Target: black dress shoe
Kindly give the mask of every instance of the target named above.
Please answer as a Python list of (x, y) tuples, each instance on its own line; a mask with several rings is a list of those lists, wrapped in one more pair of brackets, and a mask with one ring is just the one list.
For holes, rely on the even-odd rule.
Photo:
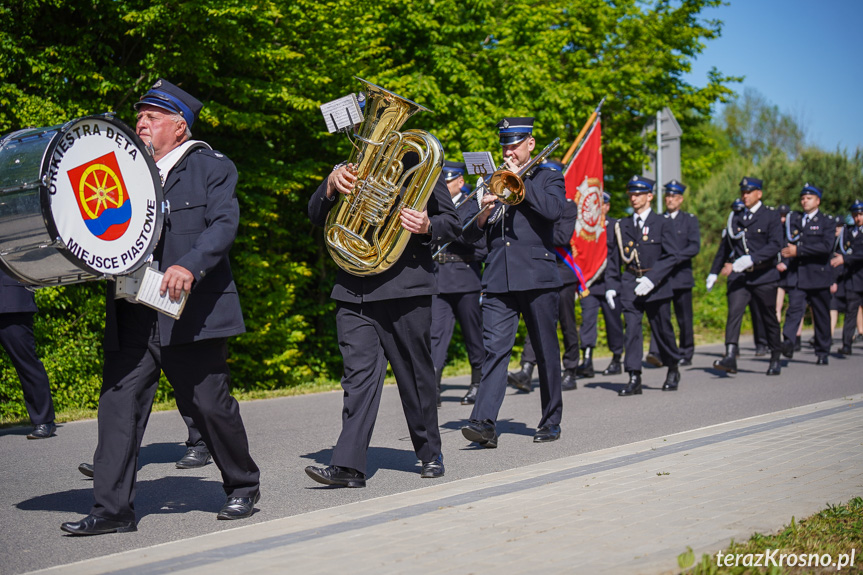
[(679, 366), (690, 366), (693, 364), (692, 363), (691, 359), (681, 358), (678, 363)]
[(175, 463), (177, 469), (191, 469), (203, 467), (209, 462), (211, 455), (207, 448), (193, 447), (189, 447), (183, 457)]
[(816, 365), (828, 365), (828, 356), (826, 355), (819, 355), (816, 360)]
[(617, 394), (620, 396), (629, 396), (638, 394), (642, 394), (641, 376), (640, 372), (630, 372), (629, 381), (623, 389)]
[(508, 372), (507, 377), (508, 384), (518, 390), (525, 393), (530, 393), (532, 390), (532, 376), (534, 367), (534, 363), (524, 362), (519, 371)]
[(260, 499), (260, 490), (252, 497), (228, 497), (226, 502), (222, 507), (217, 516), (218, 520), (230, 520), (241, 519), (249, 517), (254, 513), (254, 506)]
[(787, 339), (782, 342), (782, 349), (781, 351), (784, 356), (792, 360), (794, 353), (795, 349), (795, 345), (794, 340)]
[(309, 477), (318, 482), (327, 485), (354, 488), (361, 488), (366, 486), (366, 479), (364, 474), (352, 468), (342, 467), (331, 465), (327, 467), (306, 466), (305, 471)]
[(680, 375), (679, 371), (676, 367), (669, 367), (666, 379), (661, 390), (666, 391), (675, 391), (679, 388)]
[(468, 424), (461, 428), (464, 437), (470, 441), (477, 443), (481, 446), (487, 448), (496, 448), (498, 443), (495, 425), (491, 420), (478, 421), (476, 420), (469, 420)]
[(87, 477), (92, 478), (94, 477), (94, 465), (87, 463), (80, 463), (78, 467), (78, 471)]
[(644, 361), (651, 366), (659, 368), (663, 365), (661, 358), (649, 352)]
[(612, 360), (606, 369), (601, 373), (606, 376), (611, 375), (618, 375), (622, 373), (622, 367), (620, 362), (621, 356), (618, 354), (613, 354)]
[(771, 351), (771, 358), (768, 369), (765, 375), (772, 376), (777, 376), (781, 374), (781, 359), (779, 351)]
[(41, 439), (48, 438), (54, 435), (56, 428), (55, 424), (53, 423), (40, 424), (36, 425), (31, 433), (27, 435), (27, 439)]
[(766, 356), (768, 352), (768, 348), (766, 345), (762, 344), (757, 344), (756, 347), (755, 352), (755, 356), (757, 357), (761, 357)]
[(445, 473), (442, 454), (440, 454), (435, 460), (427, 462), (423, 462), (421, 474), (421, 478), (436, 478), (443, 477)]
[(479, 382), (472, 382), (469, 386), (468, 390), (464, 397), (460, 400), (462, 405), (470, 405), (475, 404), (479, 386)]
[(560, 425), (545, 425), (536, 430), (533, 440), (535, 443), (539, 443), (555, 441), (560, 438), (561, 430)]
[(564, 371), (564, 373), (561, 382), (561, 389), (564, 391), (574, 390), (577, 389), (577, 377), (575, 369), (568, 369)]
[(737, 374), (737, 364), (736, 359), (738, 351), (738, 347), (737, 344), (730, 343), (726, 345), (726, 355), (719, 360), (714, 361), (713, 366), (716, 369), (732, 374)]
[(843, 355), (850, 355), (852, 354), (852, 350), (851, 346), (842, 346), (837, 352), (838, 354)]
[(61, 530), (74, 535), (97, 535), (110, 533), (133, 532), (138, 531), (134, 521), (117, 521), (106, 519), (92, 515), (89, 515), (80, 521), (74, 522), (66, 522), (61, 525)]
[(586, 378), (594, 378), (595, 373), (592, 361), (592, 347), (586, 347), (583, 351), (583, 362), (577, 367), (576, 374), (577, 377)]

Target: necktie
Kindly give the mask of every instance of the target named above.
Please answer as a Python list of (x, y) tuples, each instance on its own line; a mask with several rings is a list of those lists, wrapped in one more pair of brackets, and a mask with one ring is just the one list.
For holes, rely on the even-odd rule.
[(752, 216), (752, 212), (747, 208), (745, 211), (744, 219), (747, 221), (749, 221), (750, 220)]
[(643, 221), (640, 216), (637, 215), (636, 218), (636, 224), (640, 231), (642, 229), (643, 225)]
[(808, 214), (803, 216), (802, 226), (804, 229), (807, 225), (809, 221), (809, 216)]

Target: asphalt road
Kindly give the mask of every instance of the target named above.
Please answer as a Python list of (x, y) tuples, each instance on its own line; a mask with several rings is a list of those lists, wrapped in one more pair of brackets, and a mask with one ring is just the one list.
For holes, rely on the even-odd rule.
[[(332, 489), (313, 483), (302, 470), (308, 465), (326, 465), (340, 429), (341, 392), (247, 402), (241, 405), (253, 456), (262, 470), (262, 498), (252, 519), (235, 522), (216, 521), (215, 515), (224, 501), (218, 469), (211, 463), (201, 470), (177, 470), (173, 464), (184, 452), (185, 429), (178, 412), (152, 413), (140, 456), (137, 495), (138, 532), (81, 538), (64, 535), (59, 524), (85, 516), (92, 503), (91, 481), (77, 472), (78, 462), (91, 461), (96, 439), (95, 419), (60, 425), (54, 439), (27, 441), (28, 428), (0, 429), (0, 494), (5, 503), (0, 510), (0, 573), (10, 575), (182, 539), (194, 548), (194, 536), (425, 487), (436, 481), (451, 481), (606, 448), (863, 392), (863, 346), (855, 346), (855, 355), (842, 359), (832, 356), (828, 367), (814, 365), (814, 353), (805, 349), (786, 361), (780, 377), (766, 377), (767, 358), (754, 358), (751, 342), (743, 344), (740, 372), (734, 377), (722, 376), (708, 367), (723, 353), (721, 345), (698, 348), (692, 367), (684, 368), (679, 392), (661, 392), (665, 369), (644, 368), (644, 395), (620, 399), (616, 392), (625, 384), (626, 375), (579, 380), (579, 389), (565, 393), (561, 441), (548, 444), (532, 444), (532, 436), (540, 415), (538, 390), (528, 395), (509, 390), (499, 418), (500, 443), (496, 451), (471, 446), (458, 431), (471, 410), (459, 403), (469, 380), (465, 376), (444, 381), (444, 406), (439, 410), (447, 476), (438, 480), (420, 479), (395, 386), (386, 386), (369, 456), (370, 478), (366, 489)], [(608, 360), (600, 358), (596, 367), (603, 369)]]

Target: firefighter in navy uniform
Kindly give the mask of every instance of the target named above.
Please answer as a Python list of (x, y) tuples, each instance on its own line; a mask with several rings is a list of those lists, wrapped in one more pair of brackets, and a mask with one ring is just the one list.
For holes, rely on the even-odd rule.
[[(681, 355), (680, 365), (685, 366), (691, 365), (695, 347), (694, 338), (692, 291), (694, 284), (692, 269), (692, 260), (700, 252), (700, 228), (698, 218), (693, 214), (680, 210), (686, 186), (674, 179), (664, 185), (665, 194), (664, 199), (667, 211), (664, 216), (673, 221), (674, 234), (677, 241), (677, 256), (679, 260), (675, 266), (668, 280), (672, 288), (672, 303), (677, 322), (679, 334), (679, 348)], [(648, 358), (658, 359), (658, 350), (656, 339), (652, 338)]]
[[(597, 329), (598, 315), (601, 308), (605, 320), (607, 343), (612, 355), (611, 361), (602, 374), (608, 376), (622, 373), (621, 361), (624, 345), (623, 324), (621, 314), (620, 296), (616, 295), (620, 290), (619, 285), (610, 285), (608, 268), (611, 260), (607, 260), (606, 268), (599, 272), (589, 287), (589, 294), (580, 299), (582, 313), (581, 342), (583, 353), (583, 360), (577, 371), (577, 377), (592, 378), (595, 374), (593, 363), (593, 350), (597, 343)], [(610, 206), (610, 194), (603, 192), (603, 213), (605, 217), (605, 236), (609, 258), (617, 248), (614, 239), (614, 227), (617, 220), (607, 216)], [(610, 300), (606, 299), (606, 293), (609, 289), (616, 293)]]
[[(486, 253), (484, 237), (474, 243), (464, 242), (460, 236), (434, 257), (436, 264), (437, 285), (440, 293), (432, 297), (431, 347), (437, 382), (439, 407), (442, 371), (446, 363), (448, 349), (453, 333), (456, 319), (460, 324), (463, 338), (471, 369), (471, 381), (467, 392), (460, 402), (464, 405), (474, 404), (481, 376), (484, 351), (482, 336), (482, 321), (480, 304), (481, 282), (481, 265)], [(477, 201), (464, 201), (464, 164), (446, 161), (444, 165), (443, 173), (446, 184), (461, 221), (466, 224), (478, 211)], [(433, 252), (440, 247), (435, 245)]]
[(793, 357), (798, 327), (808, 304), (812, 307), (815, 338), (816, 365), (827, 365), (832, 341), (830, 330), (830, 287), (833, 282), (833, 274), (830, 264), (835, 238), (835, 219), (819, 211), (822, 194), (821, 189), (806, 183), (799, 194), (804, 214), (793, 212), (788, 215), (791, 236), (781, 251), (782, 257), (788, 259), (789, 275), (796, 275), (796, 288), (789, 291), (789, 301), (783, 333), (782, 354), (789, 358)]
[[(495, 448), (498, 443), (496, 420), (505, 395), (507, 380), (507, 369), (521, 314), (536, 348), (541, 394), (542, 413), (533, 441), (539, 443), (559, 440), (562, 411), (560, 353), (557, 332), (559, 289), (562, 284), (555, 260), (553, 225), (562, 216), (565, 202), (564, 179), (558, 171), (537, 168), (524, 180), (525, 198), (516, 205), (502, 205), (492, 193), (482, 197), (482, 211), (478, 219), (465, 230), (464, 236), (469, 242), (486, 236), (488, 251), (482, 282), (485, 292), (483, 303), (483, 337), (486, 353), (479, 392), (468, 424), (461, 429), (465, 438), (487, 448)], [(516, 173), (529, 163), (536, 143), (532, 135), (534, 118), (504, 118), (498, 125), (500, 141), (507, 168)]]
[[(574, 271), (561, 256), (557, 257), (558, 270), (563, 283), (559, 293), (559, 323), (563, 338), (564, 353), (562, 358), (563, 368), (561, 384), (562, 391), (577, 389), (577, 372), (579, 360), (579, 336), (575, 313), (575, 302), (577, 298), (578, 279)], [(567, 198), (562, 216), (554, 225), (554, 240), (555, 247), (571, 255), (571, 242), (578, 214), (577, 204)], [(523, 392), (532, 392), (531, 382), (533, 369), (536, 363), (536, 354), (529, 336), (527, 334), (521, 359), (521, 370), (508, 373), (508, 383)], [(548, 161), (541, 167), (563, 172), (563, 165), (556, 161)]]
[(831, 267), (844, 266), (846, 305), (842, 336), (842, 346), (839, 351), (844, 355), (851, 355), (857, 316), (859, 307), (863, 304), (863, 201), (858, 199), (849, 207), (854, 222), (845, 226), (842, 235), (838, 253), (831, 260)]
[[(756, 314), (762, 323), (771, 355), (767, 375), (779, 375), (781, 371), (781, 347), (780, 328), (775, 309), (776, 299), (780, 273), (776, 265), (778, 253), (782, 246), (783, 231), (778, 211), (762, 204), (762, 180), (744, 176), (739, 185), (745, 210), (733, 213), (730, 233), (720, 245), (714, 264), (732, 260), (728, 288), (728, 319), (726, 325), (726, 356), (714, 363), (715, 367), (735, 374), (737, 349), (742, 318), (746, 305), (753, 305), (753, 322)], [(711, 278), (715, 281), (712, 273), (708, 278), (708, 288), (712, 287)]]
[[(653, 212), (650, 207), (655, 182), (645, 177), (633, 176), (626, 185), (634, 215), (618, 221), (614, 231), (618, 249), (609, 254), (609, 271), (611, 280), (620, 286), (620, 296), (625, 322), (625, 353), (624, 366), (629, 375), (629, 381), (619, 396), (642, 394), (641, 363), (643, 355), (643, 342), (642, 319), (647, 314), (653, 336), (657, 341), (662, 362), (668, 369), (662, 391), (677, 391), (680, 379), (679, 365), (681, 354), (676, 344), (670, 317), (672, 289), (668, 279), (678, 260), (676, 253), (677, 245), (671, 220)], [(605, 294), (611, 297), (618, 295), (613, 288)], [(626, 267), (621, 275), (621, 265)]]

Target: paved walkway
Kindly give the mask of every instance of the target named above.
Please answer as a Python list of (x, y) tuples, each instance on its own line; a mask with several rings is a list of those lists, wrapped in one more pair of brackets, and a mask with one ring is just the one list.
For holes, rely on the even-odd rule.
[(830, 503), (843, 503), (863, 492), (863, 395), (857, 395), (491, 474), (247, 526), (162, 545), (49, 569), (39, 573), (156, 575), (161, 573), (232, 574), (330, 573), (347, 569), (352, 573), (526, 573), (653, 574), (677, 572), (677, 556), (691, 546), (698, 556), (725, 548), (730, 539), (745, 540), (755, 531), (773, 532), (791, 520), (812, 514)]

